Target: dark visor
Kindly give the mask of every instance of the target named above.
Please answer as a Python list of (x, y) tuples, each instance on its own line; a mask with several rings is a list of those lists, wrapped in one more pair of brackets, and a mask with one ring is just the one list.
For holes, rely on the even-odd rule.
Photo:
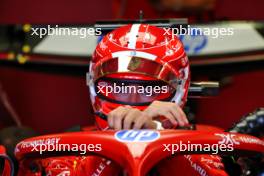
[(102, 77), (95, 82), (95, 90), (98, 96), (103, 99), (114, 103), (139, 106), (140, 105), (147, 105), (156, 100), (163, 101), (168, 101), (176, 94), (175, 88), (169, 86), (166, 82), (158, 80), (140, 80), (122, 79), (110, 78), (106, 77)]

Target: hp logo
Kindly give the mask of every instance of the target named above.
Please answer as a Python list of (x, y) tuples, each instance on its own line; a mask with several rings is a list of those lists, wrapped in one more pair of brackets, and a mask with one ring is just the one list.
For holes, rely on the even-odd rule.
[(196, 33), (192, 33), (188, 35), (180, 35), (179, 37), (183, 44), (186, 52), (189, 54), (199, 54), (207, 45), (208, 41), (208, 37), (202, 33), (202, 31), (197, 29)]
[(148, 130), (123, 130), (115, 133), (115, 137), (118, 141), (125, 142), (151, 142), (156, 140), (160, 137), (160, 133), (158, 131)]

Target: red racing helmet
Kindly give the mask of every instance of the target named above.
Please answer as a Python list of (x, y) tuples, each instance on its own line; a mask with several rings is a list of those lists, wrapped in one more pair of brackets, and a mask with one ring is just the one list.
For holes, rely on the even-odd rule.
[(108, 126), (102, 114), (106, 115), (111, 111), (119, 106), (126, 105), (130, 105), (142, 110), (151, 103), (156, 100), (165, 101), (172, 101), (183, 107), (186, 101), (190, 82), (189, 63), (182, 43), (178, 38), (167, 30), (146, 24), (130, 24), (116, 29), (106, 35), (97, 46), (93, 54), (90, 64), (90, 69), (87, 75), (87, 83), (90, 89), (90, 96), (94, 110), (98, 116), (96, 116), (97, 125), (102, 129)]

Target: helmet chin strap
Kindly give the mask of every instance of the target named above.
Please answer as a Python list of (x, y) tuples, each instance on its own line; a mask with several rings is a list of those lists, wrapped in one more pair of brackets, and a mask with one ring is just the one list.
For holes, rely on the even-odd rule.
[(96, 115), (100, 117), (101, 119), (106, 120), (107, 120), (107, 115), (102, 112), (98, 111), (96, 111), (95, 114)]
[(181, 106), (185, 103), (183, 102), (182, 101), (184, 94), (185, 91), (189, 91), (184, 89), (186, 88), (184, 87), (188, 77), (189, 71), (189, 67), (187, 67), (185, 68), (184, 69), (185, 78), (180, 80), (181, 82), (181, 84), (178, 84), (178, 85), (175, 96), (170, 100), (173, 102), (174, 102), (180, 106)]
[(93, 104), (95, 101), (96, 93), (94, 85), (93, 77), (92, 72), (92, 63), (90, 63), (89, 68), (90, 66), (89, 71), (89, 73), (86, 73), (86, 83), (89, 88), (90, 92), (90, 97)]

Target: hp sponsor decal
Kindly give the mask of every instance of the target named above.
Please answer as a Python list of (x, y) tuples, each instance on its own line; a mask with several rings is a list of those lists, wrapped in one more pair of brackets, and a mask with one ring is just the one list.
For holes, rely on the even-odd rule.
[(115, 133), (115, 137), (118, 141), (125, 142), (151, 142), (156, 140), (160, 138), (160, 133), (158, 131), (148, 130), (123, 130)]
[(193, 33), (186, 35), (180, 35), (179, 37), (182, 42), (184, 46), (184, 48), (188, 55), (189, 54), (199, 54), (206, 46), (208, 42), (208, 40), (207, 36), (202, 33), (202, 31), (197, 29), (196, 32), (197, 33)]

